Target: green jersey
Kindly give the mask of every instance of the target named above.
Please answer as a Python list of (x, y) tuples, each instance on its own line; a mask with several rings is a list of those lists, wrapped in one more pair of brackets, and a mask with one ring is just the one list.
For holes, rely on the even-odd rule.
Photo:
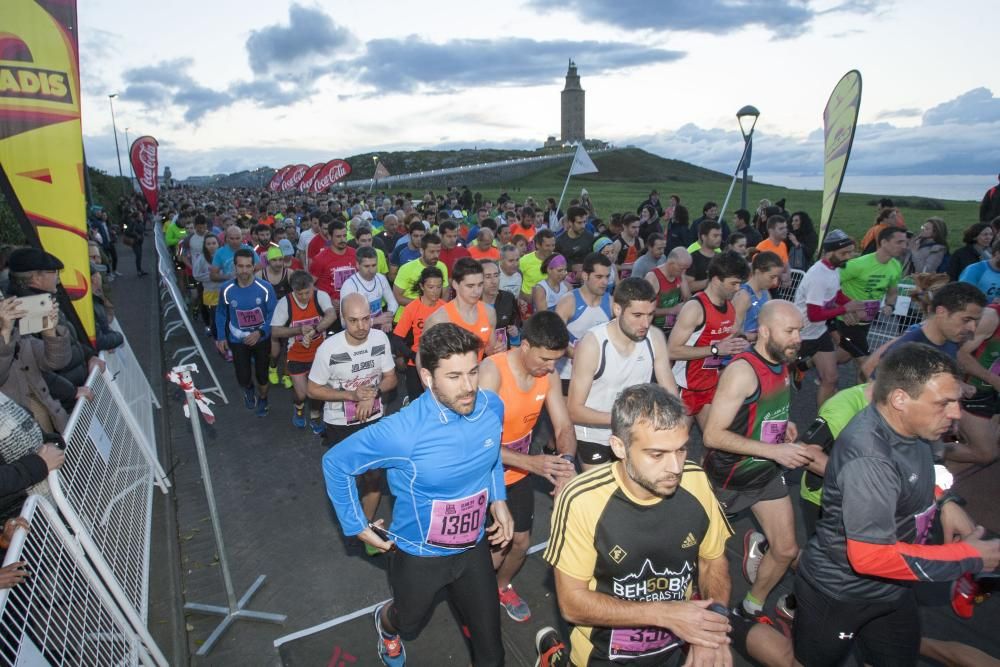
[[(855, 416), (868, 405), (869, 401), (865, 394), (867, 384), (861, 384), (842, 390), (824, 402), (817, 416), (825, 422), (832, 438), (836, 439), (840, 433)], [(800, 494), (802, 498), (817, 505), (821, 505), (822, 489), (822, 477), (806, 471), (802, 476)]]
[(877, 254), (872, 253), (850, 260), (840, 271), (840, 278), (841, 290), (850, 300), (860, 301), (877, 302), (881, 301), (889, 289), (896, 287), (902, 275), (902, 267), (898, 259), (892, 258), (885, 264), (878, 261)]

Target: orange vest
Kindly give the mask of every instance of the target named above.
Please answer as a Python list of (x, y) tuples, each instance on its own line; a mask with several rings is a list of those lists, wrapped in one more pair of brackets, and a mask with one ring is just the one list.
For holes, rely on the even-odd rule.
[(459, 312), (456, 304), (458, 300), (452, 300), (445, 304), (444, 309), (448, 315), (449, 321), (468, 331), (481, 340), (482, 346), (479, 351), (478, 356), (479, 360), (482, 360), (485, 349), (490, 343), (491, 328), (486, 307), (482, 302), (477, 302), (477, 321), (471, 324), (466, 321)]
[[(549, 387), (549, 374), (535, 380), (531, 388), (525, 392), (521, 389), (509, 365), (509, 351), (492, 356), (491, 360), (495, 363), (501, 378), (500, 388), (498, 393), (504, 405), (504, 417), (501, 441), (502, 446), (511, 448), (522, 453), (528, 453), (531, 441), (531, 434), (543, 407)], [(517, 468), (505, 467), (504, 480), (507, 486), (524, 479), (529, 473)]]
[[(317, 300), (314, 293), (305, 308), (299, 307), (292, 293), (286, 296), (289, 313), (288, 327), (293, 327), (304, 325), (316, 325), (321, 319), (323, 314), (319, 309)], [(305, 363), (309, 363), (313, 361), (318, 348), (325, 338), (325, 332), (317, 332), (317, 336), (312, 339), (308, 348), (302, 345), (302, 336), (298, 335), (288, 341), (287, 360)]]

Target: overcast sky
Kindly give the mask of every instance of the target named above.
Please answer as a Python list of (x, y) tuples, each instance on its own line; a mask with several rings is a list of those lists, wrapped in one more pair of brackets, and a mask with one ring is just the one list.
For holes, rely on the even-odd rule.
[(117, 172), (107, 94), (114, 92), (119, 133), (154, 135), (161, 143), (161, 164), (170, 165), (176, 177), (330, 159), (375, 150), (472, 147), (535, 148), (560, 128), (560, 96), (568, 58), (576, 60), (586, 93), (586, 135), (731, 172), (743, 146), (734, 112), (746, 103), (760, 108), (753, 161), (755, 171), (808, 174), (822, 170), (822, 112), (832, 88), (845, 72), (857, 67), (863, 75), (861, 119), (849, 172), (857, 174), (995, 174), (1000, 168), (1000, 88), (995, 47), (996, 1), (855, 0), (807, 2), (792, 0), (530, 0), (526, 2), (438, 2), (308, 3), (183, 0), (156, 3), (91, 0), (79, 3), (84, 138), (89, 164)]

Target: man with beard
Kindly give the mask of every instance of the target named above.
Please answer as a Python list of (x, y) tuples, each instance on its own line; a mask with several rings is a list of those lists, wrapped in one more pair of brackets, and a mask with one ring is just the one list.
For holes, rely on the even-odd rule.
[(316, 288), (324, 291), (330, 296), (335, 308), (339, 308), (340, 290), (346, 280), (356, 272), (356, 250), (347, 245), (346, 226), (343, 222), (335, 220), (329, 224), (328, 229), (331, 245), (320, 250), (311, 260), (309, 270), (316, 280)]
[(581, 265), (582, 286), (560, 298), (554, 311), (565, 323), (568, 328), (570, 343), (566, 351), (566, 357), (558, 363), (563, 392), (567, 394), (572, 371), (572, 360), (577, 342), (591, 329), (612, 319), (612, 300), (607, 288), (611, 269), (611, 260), (600, 253), (591, 253), (585, 257)]
[[(328, 451), (322, 461), (327, 490), (345, 535), (354, 537), (384, 552), (393, 550), (389, 579), (393, 600), (378, 606), (374, 613), (380, 659), (387, 666), (404, 665), (407, 660), (401, 638), (414, 639), (428, 620), (440, 594), (445, 591), (469, 629), (473, 664), (485, 667), (501, 667), (504, 663), (504, 650), (501, 638), (499, 597), (488, 544), (502, 549), (512, 538), (513, 522), (507, 507), (500, 448), (504, 410), (499, 396), (478, 386), (480, 340), (467, 331), (449, 322), (427, 329), (420, 340), (421, 377), (428, 390), (403, 410), (355, 433)], [(365, 521), (353, 478), (380, 467), (386, 469), (389, 489), (397, 499), (389, 529)], [(493, 524), (484, 531), (487, 513), (492, 514)]]
[(670, 367), (665, 337), (659, 329), (652, 328), (656, 294), (651, 285), (640, 278), (630, 277), (620, 283), (614, 293), (612, 308), (614, 319), (594, 327), (584, 335), (574, 349), (573, 366), (568, 391), (568, 407), (576, 432), (579, 458), (584, 471), (611, 461), (614, 455), (610, 443), (611, 409), (616, 397), (623, 388), (647, 382), (654, 374), (658, 384), (676, 395), (677, 389)]
[(834, 229), (827, 234), (823, 242), (823, 258), (808, 269), (795, 291), (794, 301), (805, 321), (801, 334), (800, 361), (792, 368), (792, 381), (797, 387), (801, 382), (802, 373), (811, 365), (815, 366), (820, 383), (817, 393), (817, 407), (822, 406), (825, 401), (836, 393), (838, 377), (836, 349), (828, 322), (841, 315), (848, 315), (855, 318), (865, 309), (863, 301), (853, 301), (840, 291), (840, 275), (838, 269), (845, 265), (854, 255), (855, 245), (852, 239), (839, 229)]
[(710, 281), (709, 272), (709, 266), (718, 254), (722, 244), (722, 234), (721, 227), (717, 221), (711, 220), (705, 220), (699, 228), (698, 237), (699, 241), (697, 248), (688, 247), (692, 261), (686, 275), (691, 292), (695, 293), (705, 289)]
[[(624, 389), (611, 406), (609, 443), (618, 461), (578, 476), (559, 494), (552, 516), (551, 536), (543, 558), (553, 566), (560, 612), (572, 626), (570, 661), (578, 667), (603, 667), (626, 663), (640, 667), (682, 664), (685, 658), (684, 643), (692, 646), (688, 664), (732, 664), (727, 635), (731, 628), (724, 607), (732, 590), (724, 544), (732, 533), (703, 470), (688, 460), (689, 421), (682, 402), (660, 385), (642, 384)], [(564, 652), (558, 643), (545, 647), (539, 665), (565, 664), (551, 654)], [(691, 600), (696, 585), (702, 599)]]
[(749, 531), (744, 558), (744, 574), (752, 586), (737, 611), (750, 618), (761, 615), (768, 594), (779, 581), (798, 553), (795, 534), (793, 508), (783, 476), (783, 469), (795, 469), (806, 465), (813, 459), (810, 450), (798, 440), (797, 428), (789, 419), (791, 389), (786, 366), (797, 358), (801, 341), (802, 317), (793, 304), (783, 300), (772, 300), (763, 306), (759, 315), (758, 337), (752, 348), (735, 356), (721, 375), (704, 432), (704, 467), (727, 514), (735, 515), (750, 509), (761, 526), (770, 549), (760, 560), (755, 558), (761, 547), (756, 531)]

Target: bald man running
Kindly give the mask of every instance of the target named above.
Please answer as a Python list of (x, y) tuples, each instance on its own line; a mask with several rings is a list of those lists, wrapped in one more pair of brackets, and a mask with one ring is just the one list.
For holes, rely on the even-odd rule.
[[(792, 469), (807, 465), (812, 459), (812, 450), (798, 441), (797, 429), (789, 419), (790, 391), (787, 365), (796, 359), (801, 343), (802, 316), (793, 303), (774, 299), (762, 307), (758, 317), (758, 338), (751, 349), (736, 355), (721, 375), (704, 433), (705, 454), (703, 466), (715, 488), (718, 499), (729, 516), (751, 509), (762, 528), (763, 536), (750, 530), (745, 541), (744, 574), (752, 585), (738, 611), (749, 617), (760, 616), (767, 597), (797, 555), (793, 508), (782, 474), (783, 468)], [(770, 547), (761, 558), (761, 539), (765, 539)]]

